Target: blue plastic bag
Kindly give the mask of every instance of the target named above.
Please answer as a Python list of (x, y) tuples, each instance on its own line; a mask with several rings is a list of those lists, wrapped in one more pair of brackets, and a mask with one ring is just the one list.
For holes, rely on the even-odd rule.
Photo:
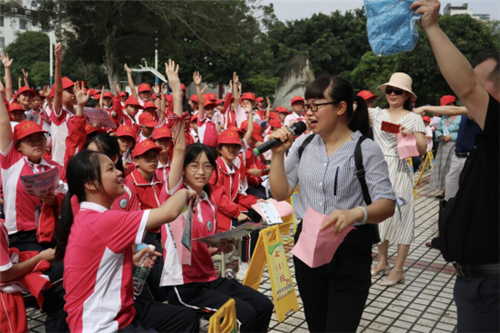
[(414, 15), (413, 11), (409, 9), (414, 0), (364, 0), (367, 18), (367, 29), (369, 42), (373, 52), (377, 55), (389, 55), (401, 52), (409, 52), (413, 50), (419, 37), (417, 24), (420, 19), (421, 15)]

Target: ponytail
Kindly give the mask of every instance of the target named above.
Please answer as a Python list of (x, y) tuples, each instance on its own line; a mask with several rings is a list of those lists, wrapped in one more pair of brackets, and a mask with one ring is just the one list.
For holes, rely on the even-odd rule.
[(73, 224), (74, 219), (71, 202), (73, 195), (72, 193), (68, 191), (65, 196), (61, 208), (61, 216), (56, 225), (55, 230), (55, 237), (56, 245), (55, 256), (55, 260), (59, 261), (64, 259), (65, 252), (71, 228)]
[(370, 128), (369, 123), (369, 115), (367, 106), (365, 101), (361, 96), (356, 96), (354, 99), (357, 105), (356, 109), (353, 114), (349, 120), (348, 127), (353, 131), (360, 131), (364, 137), (368, 137)]
[(96, 186), (99, 190), (103, 190), (101, 174), (100, 157), (105, 155), (104, 153), (84, 150), (73, 157), (69, 162), (66, 168), (66, 175), (68, 187), (68, 191), (62, 202), (61, 213), (61, 217), (56, 224), (55, 231), (56, 249), (55, 256), (56, 260), (63, 260), (68, 242), (69, 237), (74, 220), (71, 201), (73, 196), (77, 197), (79, 203), (86, 200), (85, 184), (89, 182), (97, 182)]

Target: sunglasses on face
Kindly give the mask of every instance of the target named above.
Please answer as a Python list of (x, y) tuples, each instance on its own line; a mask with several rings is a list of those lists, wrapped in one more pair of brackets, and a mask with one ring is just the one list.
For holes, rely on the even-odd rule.
[(394, 91), (395, 95), (402, 95), (404, 92), (405, 91), (399, 88), (387, 87), (386, 87), (385, 91), (386, 95), (391, 95)]

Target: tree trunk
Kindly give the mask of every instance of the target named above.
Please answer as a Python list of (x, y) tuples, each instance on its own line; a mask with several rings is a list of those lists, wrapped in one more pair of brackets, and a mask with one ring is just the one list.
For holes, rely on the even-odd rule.
[(119, 83), (119, 70), (120, 66), (119, 65), (117, 56), (115, 39), (116, 29), (114, 29), (106, 36), (105, 47), (105, 58), (106, 56), (105, 63), (106, 72), (108, 79), (109, 87), (113, 94), (116, 94), (114, 87), (115, 82)]

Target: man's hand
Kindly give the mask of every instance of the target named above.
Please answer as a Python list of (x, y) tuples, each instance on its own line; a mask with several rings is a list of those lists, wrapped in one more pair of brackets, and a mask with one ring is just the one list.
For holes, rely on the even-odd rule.
[(422, 14), (421, 23), (422, 28), (426, 31), (433, 28), (439, 27), (438, 18), (439, 17), (440, 3), (438, 0), (420, 0), (415, 2), (410, 6), (410, 10), (415, 10), (414, 13), (415, 15)]
[(200, 86), (202, 82), (202, 77), (198, 71), (195, 71), (193, 74), (193, 82), (194, 82), (196, 86)]
[(2, 52), (0, 58), (4, 67), (6, 69), (11, 67), (13, 60), (14, 59), (9, 59), (9, 58), (8, 54)]

